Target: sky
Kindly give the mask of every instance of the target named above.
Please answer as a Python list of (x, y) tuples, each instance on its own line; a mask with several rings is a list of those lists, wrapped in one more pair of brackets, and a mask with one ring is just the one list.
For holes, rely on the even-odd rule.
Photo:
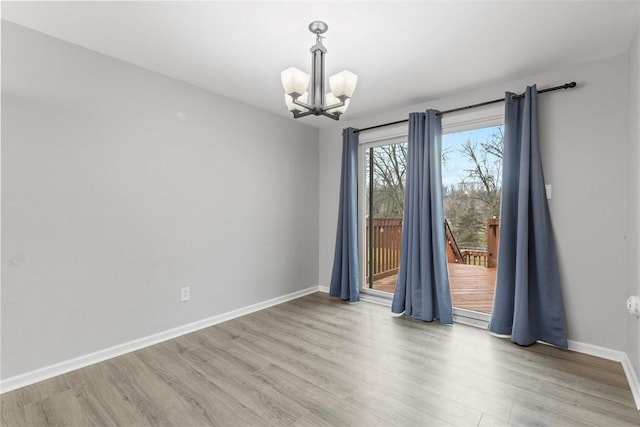
[(472, 141), (481, 142), (489, 139), (496, 129), (496, 125), (486, 128), (476, 129), (460, 132), (444, 134), (442, 138), (442, 149), (444, 153), (448, 149), (447, 158), (447, 163), (442, 166), (442, 177), (443, 185), (448, 186), (460, 182), (463, 178), (467, 176), (465, 169), (470, 169), (472, 165), (460, 152), (462, 145), (467, 139), (471, 139)]

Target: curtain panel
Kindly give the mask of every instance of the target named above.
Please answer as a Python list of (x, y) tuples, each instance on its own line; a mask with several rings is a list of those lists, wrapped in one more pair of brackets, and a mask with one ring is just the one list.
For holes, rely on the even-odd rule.
[(510, 336), (512, 341), (521, 345), (530, 345), (539, 340), (561, 347), (567, 348), (565, 315), (555, 243), (546, 193), (539, 144), (537, 90), (535, 85), (526, 89), (525, 96), (514, 99), (512, 93), (507, 92), (505, 98), (505, 118), (500, 236), (499, 241), (499, 257), (493, 307), (489, 329), (492, 333)]
[(343, 132), (343, 144), (340, 189), (339, 209), (333, 267), (330, 285), (330, 296), (339, 296), (342, 300), (359, 301), (359, 272), (357, 218), (357, 164), (359, 139), (357, 130), (353, 128), (345, 128)]
[(411, 113), (409, 119), (408, 145), (405, 196), (400, 266), (392, 306), (392, 313), (403, 313), (414, 318), (427, 321), (438, 319), (445, 324), (453, 324), (451, 298), (447, 268), (443, 205), (441, 166), (442, 135), (441, 116), (434, 110), (427, 110), (426, 113)]

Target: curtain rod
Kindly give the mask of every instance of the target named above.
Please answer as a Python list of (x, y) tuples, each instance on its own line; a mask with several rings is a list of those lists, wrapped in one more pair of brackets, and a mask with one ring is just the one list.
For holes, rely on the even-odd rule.
[[(456, 108), (436, 113), (439, 115), (443, 115), (464, 110), (475, 108), (505, 101), (505, 97), (484, 102)], [(543, 93), (554, 91), (562, 89), (566, 89), (573, 88), (577, 86), (576, 82), (565, 83), (565, 84), (537, 91), (538, 94)], [(408, 122), (408, 119), (407, 119), (397, 121), (373, 126), (357, 130), (358, 133), (379, 128)], [(512, 99), (524, 97), (524, 94), (520, 94), (518, 95), (512, 95)]]

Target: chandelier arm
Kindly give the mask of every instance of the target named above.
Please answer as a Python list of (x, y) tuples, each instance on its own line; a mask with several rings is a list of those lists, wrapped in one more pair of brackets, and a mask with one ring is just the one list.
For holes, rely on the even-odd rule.
[(300, 113), (293, 111), (293, 116), (295, 119), (303, 117), (314, 114), (314, 112), (312, 111), (308, 111)]
[(329, 112), (325, 110), (320, 113), (324, 116), (328, 117), (337, 121), (339, 121), (340, 114), (336, 113), (329, 113)]
[(313, 110), (313, 107), (310, 105), (306, 103), (299, 101), (298, 100), (297, 96), (296, 98), (292, 98), (292, 102), (297, 105), (305, 108), (309, 110)]

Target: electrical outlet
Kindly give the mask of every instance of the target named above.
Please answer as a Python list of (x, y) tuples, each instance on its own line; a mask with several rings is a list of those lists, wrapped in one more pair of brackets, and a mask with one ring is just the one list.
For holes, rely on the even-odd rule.
[(186, 302), (190, 300), (190, 287), (188, 286), (184, 287), (183, 286), (180, 290), (180, 302)]
[(640, 316), (640, 297), (638, 296), (630, 296), (627, 301), (627, 310), (628, 310), (630, 314), (635, 314), (636, 316)]

